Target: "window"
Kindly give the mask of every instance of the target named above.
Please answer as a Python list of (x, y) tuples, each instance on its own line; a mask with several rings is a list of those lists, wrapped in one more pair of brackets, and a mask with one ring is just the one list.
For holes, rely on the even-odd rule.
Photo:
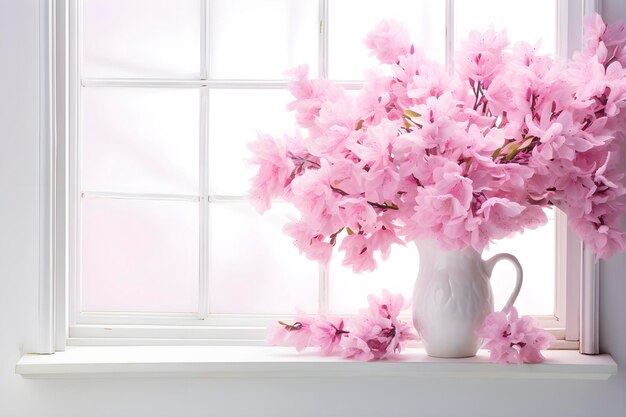
[[(395, 248), (390, 259), (372, 273), (355, 276), (335, 259), (326, 270), (300, 256), (280, 229), (287, 215), (296, 215), (288, 205), (278, 203), (271, 212), (260, 217), (246, 201), (245, 193), (251, 172), (245, 164), (246, 143), (254, 139), (256, 129), (276, 134), (293, 131), (293, 118), (285, 109), (290, 100), (283, 71), (302, 63), (309, 64), (312, 77), (328, 77), (351, 89), (359, 89), (364, 69), (374, 64), (360, 41), (381, 18), (395, 18), (409, 26), (414, 44), (451, 67), (455, 44), (472, 29), (507, 28), (511, 41), (543, 38), (542, 52), (566, 55), (562, 22), (569, 17), (560, 0), (538, 0), (505, 3), (495, 0), (462, 1), (392, 0), (75, 0), (69, 2), (69, 106), (68, 211), (69, 344), (221, 343), (262, 344), (267, 322), (291, 315), (295, 306), (308, 311), (350, 314), (363, 305), (366, 295), (384, 288), (410, 296), (418, 265), (415, 247)], [(551, 211), (548, 225), (494, 245), (484, 256), (503, 251), (515, 253), (525, 268), (525, 280), (517, 305), (521, 313), (535, 315), (560, 338), (565, 338), (566, 299), (576, 299), (576, 293), (566, 293), (567, 231), (561, 214)], [(497, 307), (503, 305), (513, 285), (513, 276), (505, 265), (496, 269), (492, 280)], [(527, 39), (529, 18), (535, 22), (531, 39)]]

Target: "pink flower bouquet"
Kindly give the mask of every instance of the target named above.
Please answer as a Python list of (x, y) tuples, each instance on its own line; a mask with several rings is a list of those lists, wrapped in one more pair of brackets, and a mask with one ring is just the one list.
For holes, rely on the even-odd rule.
[(374, 253), (379, 251), (385, 260), (393, 244), (424, 238), (436, 240), (442, 249), (485, 248), (490, 242), (546, 223), (543, 208), (555, 206), (567, 213), (569, 224), (599, 256), (605, 258), (626, 248), (626, 238), (620, 227), (620, 217), (625, 212), (623, 174), (617, 167), (617, 140), (623, 137), (626, 120), (626, 33), (623, 22), (607, 26), (597, 14), (586, 19), (584, 49), (567, 62), (536, 53), (536, 47), (520, 42), (509, 49), (506, 32), (472, 32), (456, 56), (456, 72), (453, 76), (410, 44), (407, 31), (396, 22), (383, 22), (368, 35), (365, 43), (382, 63), (390, 66), (390, 76), (374, 69), (366, 74), (366, 82), (355, 97), (326, 79), (309, 80), (306, 67), (295, 68), (289, 88), (295, 99), (289, 106), (303, 132), (294, 137), (276, 138), (262, 134), (249, 146), (258, 169), (250, 194), (259, 211), (269, 209), (272, 198), (281, 198), (295, 205), (302, 217), (287, 224), (284, 230), (308, 258), (327, 263), (336, 244), (345, 255), (342, 263), (358, 272), (376, 268)]

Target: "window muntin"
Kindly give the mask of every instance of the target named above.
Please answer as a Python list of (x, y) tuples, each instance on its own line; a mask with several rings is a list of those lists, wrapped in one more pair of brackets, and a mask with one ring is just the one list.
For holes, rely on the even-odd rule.
[[(362, 306), (365, 295), (385, 288), (410, 295), (418, 266), (417, 251), (410, 245), (395, 250), (389, 260), (374, 273), (355, 276), (335, 258), (326, 272), (300, 256), (280, 230), (284, 214), (292, 210), (282, 203), (261, 218), (246, 204), (244, 194), (251, 173), (243, 161), (246, 142), (253, 139), (255, 128), (275, 134), (294, 131), (293, 117), (283, 109), (289, 99), (282, 73), (286, 66), (309, 62), (312, 77), (325, 73), (349, 87), (356, 88), (369, 59), (354, 26), (367, 32), (378, 18), (389, 17), (411, 23), (414, 15), (422, 24), (413, 40), (444, 62), (446, 12), (445, 2), (391, 1), (382, 9), (375, 4), (358, 4), (371, 12), (362, 20), (350, 14), (349, 2), (330, 0), (241, 2), (209, 0), (184, 2), (187, 12), (171, 13), (172, 21), (158, 14), (168, 14), (171, 2), (134, 1), (127, 9), (124, 1), (77, 0), (75, 5), (82, 14), (76, 36), (84, 45), (75, 60), (82, 72), (75, 100), (80, 103), (81, 116), (75, 139), (76, 164), (83, 167), (73, 199), (78, 219), (71, 258), (77, 262), (72, 297), (74, 336), (81, 336), (80, 324), (222, 324), (239, 325), (262, 324), (276, 316), (292, 314), (293, 307), (347, 314)], [(113, 268), (102, 268), (94, 275), (83, 275), (95, 270), (86, 256), (85, 236), (94, 236), (94, 230), (106, 230), (106, 213), (85, 225), (85, 215), (94, 204), (119, 206), (119, 200), (129, 200), (121, 206), (145, 206), (144, 216), (133, 213), (145, 223), (166, 204), (183, 207), (186, 218), (170, 220), (197, 226), (197, 234), (160, 226), (150, 232), (167, 240), (169, 235), (187, 234), (186, 240), (176, 236), (157, 248), (145, 249), (164, 258), (168, 245), (197, 251), (197, 259), (173, 250), (181, 263), (181, 288), (177, 288), (176, 268), (146, 264), (147, 254), (116, 254), (129, 262), (123, 274)], [(553, 219), (543, 228), (515, 238), (516, 250), (510, 249), (512, 240), (500, 242), (483, 255), (508, 250), (519, 256), (525, 268), (525, 282), (517, 304), (521, 312), (541, 315), (549, 326), (562, 326), (555, 318), (555, 246), (549, 247), (559, 232)], [(181, 58), (179, 63), (153, 64), (154, 37), (148, 36), (156, 21), (173, 29), (172, 40), (162, 41), (167, 46), (180, 41), (199, 25), (198, 38), (181, 48), (197, 51), (199, 68), (195, 71), (195, 58)], [(455, 39), (468, 27), (484, 28), (491, 20), (498, 29), (519, 18), (481, 0), (479, 20), (464, 2), (455, 2)], [(122, 40), (110, 35), (111, 27), (88, 27), (107, 6), (111, 15), (143, 19), (140, 8), (151, 8), (146, 29), (130, 29), (128, 49), (146, 49), (125, 55), (114, 49)], [(537, 3), (552, 22), (533, 35), (551, 40), (541, 48), (548, 53), (556, 42), (556, 1)], [(509, 296), (506, 268), (495, 270), (493, 283), (496, 306)], [(133, 306), (132, 297), (106, 298), (105, 283), (115, 273), (118, 291), (147, 297)], [(253, 36), (253, 52), (266, 51), (266, 60), (241, 60), (249, 55), (240, 46)], [(245, 2), (249, 10), (237, 20), (236, 10)], [(108, 246), (91, 237), (91, 250)], [(232, 28), (245, 21), (248, 29), (241, 34)], [(135, 145), (126, 154), (121, 139)], [(159, 300), (159, 293), (179, 299)], [(101, 43), (111, 42), (110, 53)], [(101, 49), (91, 54), (87, 49), (97, 47)], [(189, 277), (196, 273), (196, 286)], [(277, 43), (282, 35), (290, 39)], [(189, 301), (194, 293), (198, 303)], [(137, 274), (157, 274), (147, 278)], [(158, 34), (166, 37), (169, 29)]]

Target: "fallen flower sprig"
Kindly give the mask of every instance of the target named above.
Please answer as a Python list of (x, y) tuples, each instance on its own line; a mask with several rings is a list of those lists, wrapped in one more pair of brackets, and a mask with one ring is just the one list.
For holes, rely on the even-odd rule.
[(485, 338), (483, 347), (490, 350), (490, 361), (497, 363), (542, 363), (545, 359), (540, 350), (546, 350), (554, 338), (550, 333), (538, 326), (533, 318), (529, 316), (519, 317), (517, 310), (513, 306), (509, 312), (495, 312), (488, 315), (482, 327), (478, 332), (479, 336)]
[(393, 295), (384, 290), (381, 298), (372, 295), (368, 296), (369, 307), (360, 311), (356, 317), (348, 319), (318, 315), (308, 315), (299, 311), (292, 325), (282, 321), (270, 332), (267, 342), (271, 345), (285, 345), (294, 347), (298, 352), (310, 347), (318, 347), (322, 355), (338, 355), (342, 357), (364, 361), (385, 359), (394, 354), (402, 351), (408, 341), (417, 339), (411, 325), (398, 319), (399, 314), (408, 307), (402, 295)]

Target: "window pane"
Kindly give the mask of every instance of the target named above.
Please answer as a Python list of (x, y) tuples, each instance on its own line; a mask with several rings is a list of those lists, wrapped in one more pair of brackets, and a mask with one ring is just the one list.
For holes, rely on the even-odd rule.
[(211, 313), (272, 313), (293, 314), (296, 307), (310, 313), (317, 313), (318, 295), (318, 272), (317, 264), (300, 255), (289, 237), (283, 234), (281, 230), (287, 219), (286, 215), (295, 213), (287, 204), (278, 203), (268, 212), (261, 216), (246, 202), (211, 203), (209, 219), (209, 309)]
[(318, 2), (313, 0), (213, 0), (211, 4), (209, 29), (210, 73), (212, 78), (274, 79), (285, 78), (282, 72), (301, 64), (308, 64), (312, 74), (317, 74), (318, 36)]
[(342, 266), (343, 252), (334, 252), (329, 274), (330, 288), (330, 309), (332, 313), (341, 314), (356, 314), (358, 310), (367, 307), (367, 296), (371, 294), (380, 295), (384, 288), (394, 294), (402, 294), (406, 300), (411, 300), (414, 284), (419, 270), (419, 258), (418, 251), (414, 244), (410, 243), (405, 247), (396, 245), (392, 249), (391, 255), (386, 261), (382, 261), (377, 257), (378, 267), (375, 271), (358, 274), (353, 273), (350, 268)]
[(514, 1), (490, 0), (475, 0), (471, 1), (455, 1), (455, 19), (456, 23), (455, 34), (457, 41), (466, 39), (471, 30), (483, 31), (492, 26), (498, 31), (506, 28), (508, 37), (512, 44), (518, 41), (525, 41), (533, 44), (538, 40), (542, 39), (541, 53), (552, 54), (556, 52), (556, 0), (536, 0)]
[(129, 192), (198, 194), (199, 129), (199, 93), (197, 89), (102, 88), (83, 88), (83, 186), (85, 190)]
[(333, 79), (363, 79), (364, 70), (377, 64), (377, 59), (369, 56), (369, 52), (363, 43), (367, 33), (373, 29), (379, 21), (390, 18), (402, 22), (409, 31), (411, 36), (411, 40), (415, 47), (424, 50), (432, 59), (436, 59), (443, 63), (445, 56), (445, 1), (419, 0), (390, 0), (386, 1), (372, 0), (329, 0), (329, 77)]
[(82, 199), (82, 311), (191, 312), (197, 311), (198, 299), (199, 263), (198, 204), (193, 202), (98, 199)]
[(83, 0), (84, 54), (84, 77), (151, 77), (196, 78), (200, 76), (201, 12), (201, 0)]
[(210, 94), (209, 137), (209, 181), (210, 195), (244, 195), (250, 187), (250, 179), (254, 173), (254, 168), (249, 166), (246, 161), (251, 155), (246, 145), (257, 138), (257, 131), (275, 135), (280, 137), (289, 132), (294, 132), (294, 119), (291, 112), (287, 112), (287, 103), (294, 99), (286, 90), (212, 90)]
[[(523, 284), (515, 306), (520, 314), (551, 315), (555, 313), (555, 261), (556, 257), (555, 246), (555, 223), (553, 210), (545, 210), (550, 220), (545, 226), (534, 230), (526, 230), (523, 234), (504, 239), (492, 245), (490, 249), (483, 253), (483, 259), (487, 259), (497, 253), (504, 252), (510, 253), (517, 257), (521, 264), (524, 272)], [(494, 294), (494, 303), (497, 310), (501, 309), (508, 299), (515, 285), (515, 271), (513, 266), (506, 262), (499, 262), (495, 268), (491, 279), (491, 283)]]

